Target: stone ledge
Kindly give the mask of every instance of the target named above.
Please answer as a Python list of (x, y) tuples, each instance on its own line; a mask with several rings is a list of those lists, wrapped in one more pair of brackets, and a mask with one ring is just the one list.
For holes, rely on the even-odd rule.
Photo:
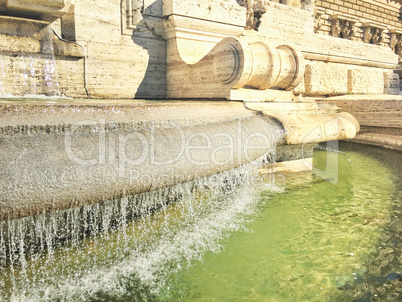
[(281, 123), (286, 133), (285, 138), (286, 144), (293, 145), (316, 143), (333, 140), (353, 138), (359, 130), (359, 124), (353, 116), (346, 112), (340, 112), (339, 108), (330, 104), (302, 103), (288, 103), (284, 104), (278, 103), (254, 103), (246, 102), (247, 108), (261, 111), (265, 115), (273, 117)]
[[(117, 118), (120, 122), (139, 123), (150, 122), (160, 120), (167, 120), (172, 123), (183, 125), (183, 121), (190, 121), (195, 124), (200, 124), (214, 122), (220, 122), (240, 118), (247, 118), (258, 114), (254, 111), (246, 109), (242, 102), (234, 102), (210, 101), (206, 102), (190, 100), (171, 101), (129, 100), (111, 100), (69, 99), (65, 98), (53, 99), (40, 99), (30, 100), (22, 98), (15, 98), (17, 99), (0, 100), (0, 128), (4, 127), (21, 126), (66, 125), (79, 122), (85, 120), (97, 120), (102, 119), (106, 123)], [(182, 112), (186, 112), (185, 116)]]
[(341, 108), (343, 110), (352, 114), (357, 119), (361, 126), (381, 127), (402, 128), (402, 96), (396, 95), (346, 95), (344, 96), (318, 99), (318, 102), (330, 102)]
[(402, 151), (402, 136), (394, 135), (390, 135), (378, 133), (358, 133), (355, 138), (351, 140), (353, 142), (372, 145), (388, 148), (400, 151)]
[(402, 101), (402, 95), (398, 96), (399, 95), (392, 95), (364, 94), (357, 94), (355, 95), (348, 95), (336, 96), (328, 98), (320, 98), (316, 100), (319, 101), (324, 101), (328, 102), (337, 101), (347, 101), (345, 102), (354, 101)]
[(270, 169), (261, 169), (258, 171), (259, 175), (269, 175), (272, 173), (298, 173), (307, 171), (311, 171), (311, 169), (313, 165), (313, 159), (311, 156), (310, 158), (306, 158), (295, 160), (281, 162), (273, 164), (273, 167)]
[[(50, 27), (50, 22), (13, 17), (4, 16), (0, 16), (0, 43), (2, 52), (11, 53), (20, 53), (24, 55), (34, 53), (41, 53), (59, 56), (84, 57), (84, 48), (80, 45), (76, 43), (61, 39), (55, 34)], [(47, 43), (52, 43), (52, 48), (48, 45), (44, 46)], [(49, 51), (53, 49), (53, 53)]]

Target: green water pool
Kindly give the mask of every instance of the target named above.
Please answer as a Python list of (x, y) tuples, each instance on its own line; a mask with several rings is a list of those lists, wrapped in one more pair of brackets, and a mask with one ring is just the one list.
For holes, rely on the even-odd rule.
[[(400, 251), (402, 236), (402, 221), (399, 191), (400, 187), (401, 155), (394, 152), (364, 146), (344, 144), (339, 157), (339, 181), (335, 184), (317, 179), (309, 180), (310, 175), (306, 174), (290, 177), (283, 193), (277, 194), (261, 191), (257, 214), (247, 226), (247, 231), (235, 232), (222, 242), (223, 248), (219, 253), (207, 253), (202, 260), (192, 266), (173, 275), (164, 293), (169, 301), (372, 301), (402, 300), (402, 284), (399, 273), (402, 273), (402, 255)], [(326, 156), (325, 151), (316, 151), (315, 162), (322, 165)]]

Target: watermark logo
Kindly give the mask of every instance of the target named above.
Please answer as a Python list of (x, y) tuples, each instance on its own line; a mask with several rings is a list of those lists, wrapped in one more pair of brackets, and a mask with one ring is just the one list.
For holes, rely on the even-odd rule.
[(73, 124), (65, 136), (65, 148), (68, 158), (75, 164), (86, 166), (107, 166), (108, 170), (118, 170), (118, 177), (132, 177), (147, 168), (158, 170), (164, 173), (168, 173), (170, 167), (176, 167), (192, 173), (196, 170), (203, 174), (213, 165), (218, 171), (239, 166), (244, 163), (250, 162), (263, 155), (268, 151), (274, 149), (277, 141), (283, 133), (269, 129), (253, 129), (241, 120), (218, 124), (203, 126), (186, 127), (172, 122), (162, 125), (151, 122), (146, 125), (140, 125), (138, 129), (127, 129), (114, 123), (106, 122), (103, 118), (96, 121), (90, 120), (81, 121)]
[[(104, 119), (86, 120), (74, 123), (65, 136), (65, 152), (73, 164), (89, 167), (98, 166), (119, 178), (129, 178), (131, 184), (138, 179), (145, 187), (151, 187), (152, 183), (172, 183), (167, 180), (174, 179), (178, 182), (187, 179), (183, 173), (191, 174), (192, 178), (209, 174), (212, 166), (216, 173), (236, 167), (246, 163), (251, 162), (269, 152), (274, 153), (277, 142), (283, 139), (284, 133), (280, 128), (264, 129), (256, 129), (240, 119), (233, 122), (203, 126), (188, 127), (172, 122), (167, 122), (162, 125), (151, 121), (147, 124), (135, 125), (130, 129), (126, 129), (124, 125), (113, 122), (108, 122)], [(302, 150), (300, 156), (306, 168), (313, 171), (317, 175), (332, 183), (337, 183), (339, 171), (338, 144), (336, 140), (340, 135), (342, 123), (338, 117), (330, 120), (308, 132), (302, 140)], [(327, 140), (325, 151), (325, 159), (318, 159), (315, 164), (310, 163), (310, 153), (305, 151), (313, 145)], [(304, 154), (309, 154), (308, 159)]]

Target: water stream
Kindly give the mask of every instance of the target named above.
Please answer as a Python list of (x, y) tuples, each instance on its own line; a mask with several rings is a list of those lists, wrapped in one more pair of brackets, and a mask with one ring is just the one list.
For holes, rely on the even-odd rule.
[[(256, 166), (252, 165), (170, 188), (146, 193), (123, 199), (71, 210), (11, 221), (1, 225), (0, 257), (0, 295), (4, 301), (279, 301), (373, 301), (398, 300), (401, 294), (402, 230), (400, 189), (401, 153), (364, 146), (364, 151), (347, 144), (339, 155), (339, 182), (335, 184), (327, 182), (309, 173), (294, 175), (269, 175), (264, 178), (256, 177)], [(315, 152), (315, 164), (322, 167), (326, 154), (323, 150)]]
[(137, 279), (140, 287), (149, 288), (151, 294), (158, 292), (163, 287), (165, 280), (160, 277), (171, 272), (171, 265), (178, 265), (182, 259), (192, 260), (201, 258), (206, 251), (219, 249), (219, 240), (227, 231), (238, 229), (245, 218), (244, 214), (254, 210), (252, 205), (256, 202), (254, 186), (245, 185), (256, 181), (256, 165), (250, 164), (231, 171), (164, 189), (136, 195), (130, 198), (126, 198), (59, 212), (5, 222), (1, 226), (2, 233), (0, 247), (3, 263), (8, 263), (0, 271), (1, 295), (12, 300), (56, 300), (83, 301), (107, 289), (118, 296), (124, 295), (129, 284), (128, 280)]
[[(5, 51), (0, 48), (0, 97), (25, 96), (35, 95), (60, 96), (60, 92), (57, 74), (56, 59), (54, 54), (53, 39), (53, 29), (49, 26), (45, 26), (37, 36), (40, 41), (41, 47), (40, 53), (25, 53)], [(17, 37), (16, 35), (15, 39), (25, 39), (25, 37)]]

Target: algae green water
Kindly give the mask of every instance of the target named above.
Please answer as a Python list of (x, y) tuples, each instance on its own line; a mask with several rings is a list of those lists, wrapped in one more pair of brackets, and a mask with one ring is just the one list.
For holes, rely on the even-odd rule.
[[(309, 173), (293, 175), (269, 175), (265, 181), (239, 181), (240, 186), (231, 186), (228, 179), (241, 179), (245, 171), (240, 171), (236, 177), (218, 181), (213, 186), (204, 184), (190, 191), (182, 186), (178, 201), (130, 222), (122, 222), (102, 233), (90, 236), (67, 246), (63, 245), (24, 257), (25, 262), (3, 267), (0, 271), (0, 290), (5, 300), (20, 301), (287, 301), (400, 301), (402, 297), (402, 211), (400, 191), (401, 153), (373, 147), (343, 144), (340, 152), (336, 153), (338, 182), (329, 182)], [(317, 150), (314, 155), (315, 166), (325, 171), (327, 154), (325, 150)]]
[[(324, 181), (318, 181), (302, 186), (293, 183), (281, 194), (269, 194), (262, 192), (259, 210), (252, 222), (247, 225), (248, 231), (235, 233), (223, 242), (224, 250), (218, 254), (209, 253), (197, 264), (172, 276), (170, 287), (171, 294), (164, 292), (171, 300), (200, 301), (320, 301), (378, 301), (402, 299), (402, 283), (399, 279), (402, 272), (401, 235), (400, 197), (399, 193), (400, 185), (398, 178), (401, 162), (401, 154), (369, 147), (363, 147), (371, 150), (371, 155), (350, 151), (339, 154), (339, 182), (335, 184)], [(317, 153), (315, 161), (322, 162), (325, 152)]]

